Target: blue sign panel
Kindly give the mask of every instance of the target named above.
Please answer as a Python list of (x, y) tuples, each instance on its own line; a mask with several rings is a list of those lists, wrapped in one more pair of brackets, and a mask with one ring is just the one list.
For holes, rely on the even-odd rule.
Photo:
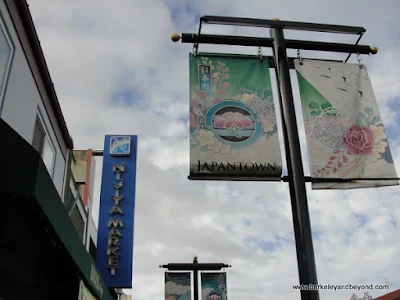
[(103, 157), (102, 183), (101, 188), (96, 261), (96, 265), (107, 287), (116, 288), (132, 288), (133, 237), (134, 233), (135, 188), (136, 178), (137, 136), (133, 135), (128, 136), (106, 135), (105, 139)]

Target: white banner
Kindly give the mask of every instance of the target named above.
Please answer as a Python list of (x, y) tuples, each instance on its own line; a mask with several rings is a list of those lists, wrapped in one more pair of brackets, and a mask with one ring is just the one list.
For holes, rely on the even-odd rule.
[(367, 70), (364, 65), (302, 59), (301, 63), (295, 59), (295, 67), (297, 71), (309, 157), (311, 177), (337, 179), (355, 179), (350, 182), (331, 183), (323, 182), (313, 183), (312, 189), (346, 189), (375, 187), (399, 185), (398, 180), (356, 180), (356, 179), (397, 178), (397, 174), (394, 166), (389, 144)]

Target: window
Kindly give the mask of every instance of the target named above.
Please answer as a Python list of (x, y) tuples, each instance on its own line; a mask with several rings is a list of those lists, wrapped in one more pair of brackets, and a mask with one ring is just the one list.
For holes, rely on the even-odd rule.
[(73, 210), (70, 217), (73, 224), (78, 234), (81, 241), (83, 241), (84, 235), (85, 223), (83, 219), (79, 210), (78, 206), (76, 205)]
[(75, 204), (75, 199), (73, 193), (70, 188), (68, 188), (66, 196), (64, 203), (65, 209), (66, 207), (67, 212), (70, 212)]
[(89, 253), (94, 261), (96, 261), (96, 251), (97, 249), (92, 239), (93, 238), (90, 238), (89, 249)]
[(38, 114), (35, 124), (33, 137), (32, 146), (41, 154), (43, 161), (46, 166), (49, 173), (52, 178), (53, 174), (55, 159), (55, 151), (50, 139), (46, 132), (40, 117)]
[(10, 70), (15, 48), (6, 29), (5, 24), (3, 17), (0, 11), (0, 111), (1, 113), (2, 101), (3, 97), (6, 86), (7, 81)]

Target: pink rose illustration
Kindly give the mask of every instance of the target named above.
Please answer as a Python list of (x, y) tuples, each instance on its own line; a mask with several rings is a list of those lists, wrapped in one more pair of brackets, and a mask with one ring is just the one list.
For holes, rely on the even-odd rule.
[(361, 127), (356, 125), (352, 125), (345, 134), (344, 133), (343, 142), (347, 149), (350, 154), (357, 155), (363, 155), (367, 156), (371, 154), (372, 150), (372, 146), (374, 145), (374, 137), (372, 132), (369, 128), (365, 127)]
[(215, 125), (220, 128), (224, 128), (228, 129), (235, 125), (239, 128), (243, 128), (251, 126), (252, 122), (252, 120), (248, 117), (243, 115), (243, 114), (236, 112), (228, 112), (224, 113), (213, 121)]

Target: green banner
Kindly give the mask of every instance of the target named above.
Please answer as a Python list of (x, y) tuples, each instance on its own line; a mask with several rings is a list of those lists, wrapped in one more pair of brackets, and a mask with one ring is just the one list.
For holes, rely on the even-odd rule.
[(190, 66), (190, 179), (255, 180), (281, 180), (282, 163), (277, 126), (277, 122), (270, 78), (270, 72), (267, 59), (260, 60), (259, 56), (253, 56), (201, 53), (195, 57), (191, 54), (189, 58)]
[(218, 273), (201, 273), (201, 290), (202, 300), (227, 300), (227, 293), (226, 272), (220, 272)]
[(385, 130), (366, 67), (355, 64), (310, 60), (296, 60), (295, 65), (297, 72), (309, 155), (310, 169), (312, 177), (336, 179), (352, 179), (351, 182), (337, 182), (329, 183), (315, 182), (311, 185), (313, 189), (349, 189), (399, 185), (397, 180), (375, 180), (380, 178), (385, 179), (396, 178), (397, 176)]

